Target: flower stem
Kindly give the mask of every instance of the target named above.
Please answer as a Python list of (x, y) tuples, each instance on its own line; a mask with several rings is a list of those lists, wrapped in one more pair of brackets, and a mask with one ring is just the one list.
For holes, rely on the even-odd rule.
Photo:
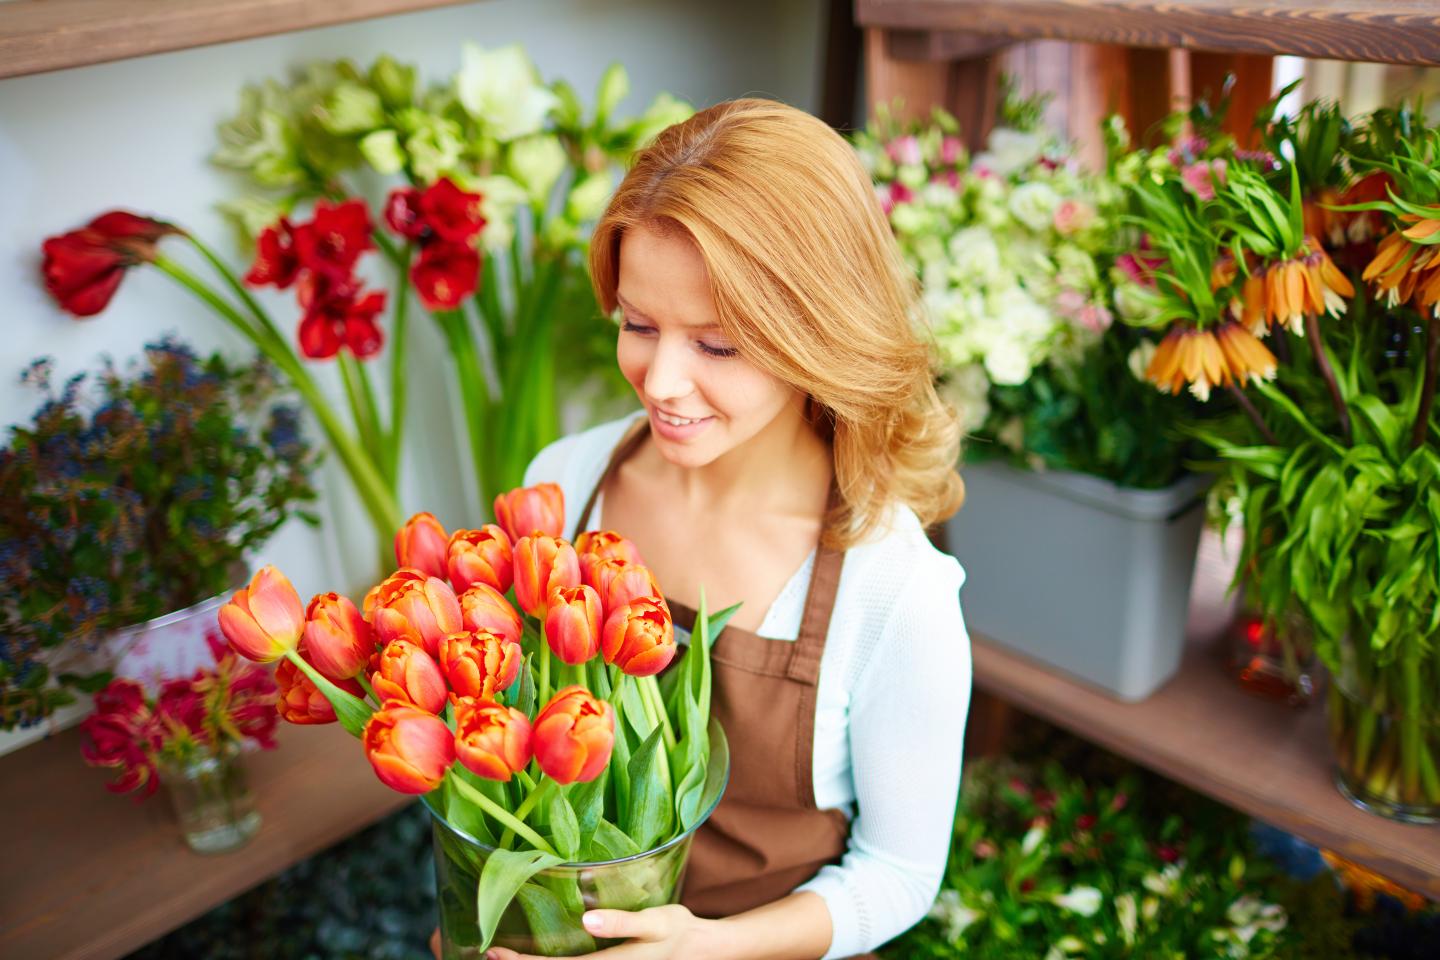
[(341, 424), (316, 384), (284, 342), (277, 342), (261, 330), (257, 329), (232, 306), (182, 266), (160, 254), (152, 261), (156, 267), (176, 281), (230, 323), (290, 377), (292, 383), (305, 399), (349, 473), (377, 530), (382, 536), (391, 536), (401, 526), (400, 511), (394, 495), (354, 439)]
[(1417, 449), (1424, 444), (1429, 432), (1429, 422), (1433, 409), (1437, 378), (1437, 366), (1440, 366), (1440, 318), (1432, 315), (1426, 326), (1426, 343), (1423, 387), (1416, 419), (1412, 429), (1411, 447)]
[(1259, 412), (1242, 388), (1232, 382), (1228, 388), (1241, 407), (1250, 418), (1267, 444), (1271, 446), (1278, 446), (1278, 440), (1263, 420)]
[(460, 777), (454, 774), (453, 769), (446, 773), (452, 784), (466, 800), (474, 804), (507, 828), (507, 835), (517, 835), (528, 842), (536, 849), (554, 856), (559, 856), (552, 846), (527, 825)]
[(389, 475), (397, 485), (402, 434), (404, 426), (406, 391), (405, 362), (408, 319), (408, 305), (410, 297), (410, 264), (412, 257), (412, 247), (408, 244), (404, 247), (403, 260), (398, 266), (398, 273), (391, 348), (391, 416), (390, 429), (386, 438), (386, 460)]
[(672, 749), (676, 746), (676, 737), (658, 687), (658, 683), (654, 676), (640, 678), (638, 682), (642, 695), (647, 700), (647, 711), (653, 723), (657, 723), (663, 729), (663, 737), (667, 748)]
[(1353, 442), (1353, 436), (1350, 415), (1322, 342), (1317, 315), (1313, 313), (1307, 313), (1305, 317), (1306, 338), (1309, 342), (1319, 371), (1327, 387), (1335, 407), (1343, 438), (1347, 445)]
[(354, 677), (365, 692), (377, 705), (381, 705), (381, 700), (375, 692), (370, 682), (366, 679), (363, 671)]

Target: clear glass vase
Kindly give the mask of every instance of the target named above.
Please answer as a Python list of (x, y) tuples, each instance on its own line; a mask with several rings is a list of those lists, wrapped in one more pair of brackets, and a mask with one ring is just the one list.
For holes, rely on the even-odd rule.
[(1431, 691), (1423, 698), (1413, 698), (1418, 707), (1408, 709), (1389, 690), (1401, 669), (1397, 664), (1384, 677), (1366, 682), (1349, 669), (1332, 678), (1328, 700), (1329, 731), (1335, 755), (1337, 787), (1356, 805), (1387, 818), (1410, 823), (1440, 823), (1440, 714)]
[(160, 764), (160, 777), (168, 793), (185, 842), (196, 852), (207, 854), (221, 853), (236, 849), (248, 842), (258, 829), (261, 821), (246, 780), (241, 751), (232, 742), (213, 752), (201, 753), (185, 761), (165, 760)]
[(1237, 683), (1245, 690), (1267, 699), (1298, 707), (1308, 705), (1314, 696), (1315, 680), (1314, 632), (1311, 622), (1297, 611), (1290, 612), (1278, 622), (1269, 621), (1247, 603), (1226, 633), (1228, 666)]
[[(690, 830), (651, 850), (629, 858), (600, 862), (570, 863), (543, 870), (522, 886), (500, 917), (491, 945), (506, 947), (527, 955), (556, 957), (584, 955), (624, 941), (593, 937), (581, 925), (581, 916), (587, 910), (601, 908), (631, 911), (679, 902), (694, 833), (715, 809), (729, 777), (729, 750), (720, 726), (712, 720), (710, 731), (711, 757), (701, 815)], [(483, 868), (494, 849), (446, 820), (432, 795), (423, 797), (432, 818), (440, 925), (441, 960), (479, 960), (484, 954), (477, 912), (477, 893)]]

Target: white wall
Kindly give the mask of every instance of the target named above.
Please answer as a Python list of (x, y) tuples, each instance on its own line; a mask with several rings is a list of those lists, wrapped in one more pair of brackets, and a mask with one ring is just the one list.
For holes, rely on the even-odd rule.
[[(489, 0), (464, 6), (46, 74), (0, 81), (0, 376), (0, 427), (29, 419), (39, 396), (18, 383), (19, 372), (37, 355), (55, 356), (58, 376), (94, 367), (102, 352), (120, 359), (134, 356), (145, 341), (174, 330), (202, 349), (243, 347), (239, 338), (155, 271), (133, 271), (106, 312), (87, 321), (73, 320), (54, 307), (39, 281), (39, 246), (44, 237), (80, 226), (100, 211), (119, 206), (177, 221), (233, 252), (213, 204), (237, 193), (237, 179), (207, 164), (216, 125), (235, 111), (240, 85), (277, 75), (312, 59), (348, 57), (365, 66), (382, 51), (420, 65), (423, 82), (450, 76), (458, 66), (462, 40), (488, 47), (523, 42), (546, 79), (564, 77), (588, 98), (607, 63), (619, 59), (630, 71), (633, 91), (619, 113), (637, 113), (658, 91), (667, 90), (699, 106), (745, 94), (769, 95), (810, 110), (818, 108), (824, 5), (818, 0), (736, 0), (723, 4), (691, 0)], [(437, 338), (422, 314), (416, 321), (405, 497), (407, 509), (432, 509), (449, 525), (466, 523), (459, 469), (452, 447), (456, 429), (443, 392), (437, 366), (445, 362)], [(356, 585), (373, 553), (369, 533), (347, 500), (344, 476), (328, 470), (322, 488), (343, 505), (321, 511), (355, 524), (358, 535), (337, 543), (294, 522), (272, 541), (260, 559), (280, 563), (303, 594)]]

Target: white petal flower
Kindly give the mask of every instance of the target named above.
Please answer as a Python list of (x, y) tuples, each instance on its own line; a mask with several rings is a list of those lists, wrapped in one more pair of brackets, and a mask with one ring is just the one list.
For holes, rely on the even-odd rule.
[(1011, 195), (1008, 206), (1011, 213), (1016, 219), (1034, 231), (1045, 231), (1050, 227), (1055, 209), (1060, 204), (1060, 197), (1050, 185), (1040, 181), (1030, 181), (1017, 186)]
[(495, 139), (506, 142), (540, 131), (547, 116), (560, 102), (548, 88), (538, 82), (535, 68), (522, 47), (514, 44), (487, 52), (471, 42), (463, 47), (462, 66), (455, 79), (456, 93), (462, 106), (473, 117), (481, 122)]
[(1146, 372), (1158, 348), (1157, 344), (1153, 341), (1147, 339), (1142, 341), (1134, 347), (1127, 357), (1127, 367), (1137, 381), (1144, 381)]
[(973, 165), (987, 169), (1000, 176), (1007, 177), (1038, 159), (1045, 146), (1046, 138), (1042, 133), (1022, 131), (1005, 127), (996, 127), (991, 133), (987, 142), (987, 149), (973, 158)]
[(1028, 856), (1034, 852), (1045, 839), (1047, 831), (1046, 827), (1037, 825), (1029, 829), (1022, 840), (1021, 851), (1023, 855)]
[(1064, 894), (1055, 895), (1051, 898), (1051, 902), (1065, 910), (1084, 917), (1093, 916), (1100, 908), (1103, 902), (1103, 894), (1099, 889), (1089, 886), (1080, 885), (1073, 888)]

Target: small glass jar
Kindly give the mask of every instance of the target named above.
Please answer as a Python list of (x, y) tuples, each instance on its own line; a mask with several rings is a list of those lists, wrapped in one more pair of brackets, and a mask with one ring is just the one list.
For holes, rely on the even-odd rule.
[(1315, 686), (1314, 630), (1307, 618), (1295, 611), (1288, 612), (1278, 623), (1266, 619), (1251, 604), (1246, 604), (1231, 625), (1226, 635), (1228, 668), (1242, 688), (1267, 699), (1298, 707), (1308, 705), (1314, 696)]
[(162, 760), (159, 770), (161, 781), (169, 794), (184, 840), (196, 852), (207, 854), (228, 852), (246, 844), (257, 831), (261, 821), (246, 780), (241, 751), (235, 743), (227, 743), (212, 752), (201, 752), (184, 761)]

